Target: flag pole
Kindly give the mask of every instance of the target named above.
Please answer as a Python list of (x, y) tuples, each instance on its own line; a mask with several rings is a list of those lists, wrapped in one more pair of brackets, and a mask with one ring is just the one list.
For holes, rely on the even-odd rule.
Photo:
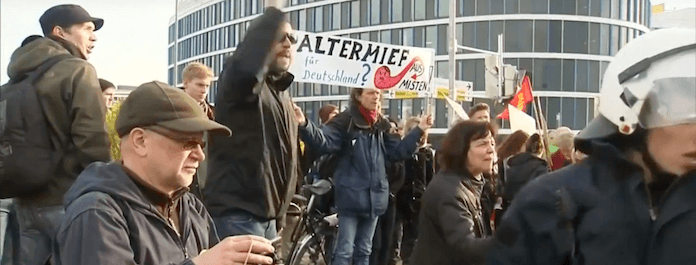
[[(455, 85), (456, 65), (455, 55), (457, 50), (456, 27), (456, 0), (450, 0), (449, 13), (449, 78), (449, 82), (450, 98), (456, 102), (457, 96)], [(452, 125), (455, 119), (454, 109), (450, 106), (448, 113), (449, 119), (448, 124), (448, 128)]]
[[(549, 148), (548, 129), (546, 124), (546, 120), (541, 109), (540, 103), (540, 99), (534, 96), (534, 93), (532, 89), (530, 89), (532, 96), (533, 100), (533, 104), (536, 114), (537, 122), (540, 126), (541, 133), (540, 135), (542, 147), (544, 151), (544, 157), (547, 162), (547, 166), (550, 171), (552, 170), (552, 161), (551, 157), (549, 153)], [(530, 86), (531, 87), (531, 80), (529, 80)], [(527, 78), (529, 77), (524, 77)]]

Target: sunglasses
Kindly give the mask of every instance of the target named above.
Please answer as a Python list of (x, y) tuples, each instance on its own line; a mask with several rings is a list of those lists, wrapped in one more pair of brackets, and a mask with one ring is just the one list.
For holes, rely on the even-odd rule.
[(298, 42), (297, 36), (293, 33), (288, 32), (288, 33), (283, 34), (278, 40), (278, 42), (284, 42), (286, 38), (287, 39), (294, 45), (295, 44)]
[(143, 129), (151, 131), (170, 139), (182, 145), (185, 150), (192, 150), (200, 146), (202, 149), (206, 147), (206, 142), (194, 138), (189, 136), (185, 136), (179, 135), (169, 130), (158, 127), (151, 126)]

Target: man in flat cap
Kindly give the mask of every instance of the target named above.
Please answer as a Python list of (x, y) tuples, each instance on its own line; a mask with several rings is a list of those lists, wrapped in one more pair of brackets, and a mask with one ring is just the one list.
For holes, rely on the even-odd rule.
[(15, 207), (18, 229), (10, 232), (14, 238), (12, 260), (2, 260), (17, 265), (44, 265), (50, 256), (56, 231), (64, 214), (62, 202), (63, 196), (86, 166), (95, 161), (110, 161), (109, 143), (105, 126), (105, 106), (95, 68), (86, 61), (94, 46), (96, 39), (94, 34), (104, 23), (102, 19), (91, 17), (82, 7), (75, 5), (59, 5), (48, 9), (39, 19), (45, 37), (31, 36), (12, 55), (8, 68), (8, 73), (11, 83), (20, 81), (44, 65), (52, 65), (35, 83), (38, 99), (43, 111), (45, 117), (51, 148), (64, 151), (49, 182), (44, 184), (33, 192), (17, 195)]
[(188, 191), (199, 163), (205, 159), (203, 137), (204, 131), (229, 137), (232, 133), (228, 128), (209, 119), (198, 104), (183, 91), (155, 81), (143, 84), (133, 91), (123, 103), (116, 124), (116, 130), (122, 138), (121, 143), (122, 160), (109, 163), (96, 162), (90, 165), (78, 178), (65, 197), (66, 214), (57, 235), (55, 256), (56, 264), (187, 264), (191, 265), (220, 264), (272, 264), (274, 260), (267, 255), (274, 251), (269, 241), (257, 236), (228, 237), (220, 242), (214, 234), (213, 222), (202, 202)]

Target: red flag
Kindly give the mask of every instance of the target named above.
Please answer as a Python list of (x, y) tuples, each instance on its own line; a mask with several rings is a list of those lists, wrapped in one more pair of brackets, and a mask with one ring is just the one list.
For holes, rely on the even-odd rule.
[[(508, 104), (512, 105), (524, 112), (526, 112), (527, 104), (533, 101), (531, 83), (528, 76), (525, 76), (520, 87), (520, 88)], [(507, 108), (501, 113), (496, 118), (505, 119), (509, 119), (509, 114)]]

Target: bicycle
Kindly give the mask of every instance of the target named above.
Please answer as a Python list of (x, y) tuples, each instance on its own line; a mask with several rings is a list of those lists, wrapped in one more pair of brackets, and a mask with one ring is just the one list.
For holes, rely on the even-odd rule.
[(320, 210), (318, 198), (327, 194), (332, 188), (331, 181), (323, 179), (315, 182), (311, 185), (302, 185), (303, 194), (309, 192), (309, 199), (301, 195), (295, 195), (295, 199), (306, 202), (306, 206), (301, 208), (301, 218), (297, 225), (294, 229), (291, 238), (293, 245), (289, 253), (285, 264), (290, 265), (301, 265), (305, 258), (309, 259), (309, 264), (316, 265), (323, 264), (330, 265), (338, 228), (338, 219), (336, 214), (326, 213)]

